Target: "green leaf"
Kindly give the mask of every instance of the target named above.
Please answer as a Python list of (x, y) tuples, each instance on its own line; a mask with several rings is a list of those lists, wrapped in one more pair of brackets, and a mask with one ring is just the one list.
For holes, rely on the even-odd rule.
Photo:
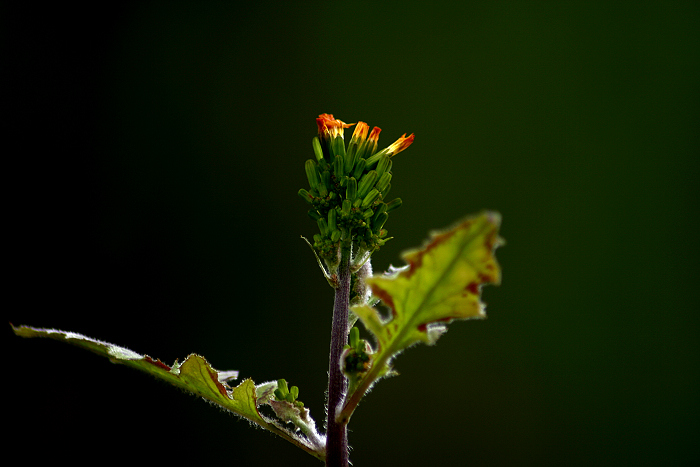
[(306, 410), (304, 420), (306, 431), (311, 436), (303, 437), (287, 429), (277, 421), (261, 414), (257, 408), (262, 404), (270, 404), (270, 394), (277, 387), (277, 383), (266, 383), (257, 387), (251, 379), (247, 379), (233, 389), (226, 382), (237, 377), (239, 373), (234, 371), (220, 372), (216, 370), (201, 356), (191, 353), (181, 364), (176, 361), (171, 367), (146, 355), (142, 355), (125, 348), (87, 337), (77, 333), (48, 329), (41, 329), (24, 326), (13, 327), (15, 334), (22, 337), (47, 337), (75, 345), (104, 356), (114, 363), (123, 364), (143, 371), (203, 398), (286, 439), (321, 460), (325, 458), (324, 440), (315, 433), (315, 427)]
[(485, 212), (479, 215), (465, 219), (453, 228), (444, 232), (434, 232), (423, 248), (409, 251), (402, 254), (407, 266), (397, 269), (393, 269), (386, 275), (365, 279), (375, 297), (381, 300), (391, 311), (391, 316), (385, 320), (377, 309), (368, 305), (353, 307), (352, 310), (375, 337), (376, 348), (371, 356), (371, 367), (356, 383), (347, 397), (345, 406), (338, 415), (338, 422), (346, 422), (361, 398), (376, 380), (392, 373), (391, 360), (399, 353), (410, 346), (420, 342), (432, 345), (446, 329), (446, 325), (454, 319), (485, 318), (484, 305), (480, 302), (481, 286), (487, 283), (500, 284), (500, 269), (492, 252), (503, 242), (498, 235), (500, 215), (494, 212)]

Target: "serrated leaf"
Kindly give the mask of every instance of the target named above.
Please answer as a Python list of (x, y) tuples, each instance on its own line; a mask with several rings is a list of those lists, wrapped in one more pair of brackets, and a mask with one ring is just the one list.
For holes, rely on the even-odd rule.
[(484, 306), (480, 301), (481, 287), (485, 283), (500, 284), (500, 270), (493, 253), (502, 240), (498, 236), (500, 214), (493, 212), (485, 212), (477, 216), (466, 219), (451, 229), (444, 232), (434, 232), (423, 248), (409, 251), (402, 255), (407, 265), (382, 276), (368, 278), (366, 282), (375, 297), (379, 298), (391, 311), (391, 316), (385, 320), (376, 308), (366, 305), (351, 308), (375, 338), (377, 347), (372, 355), (372, 366), (357, 384), (354, 392), (348, 395), (346, 406), (339, 415), (339, 421), (346, 421), (359, 400), (373, 382), (391, 372), (391, 361), (394, 356), (410, 346), (420, 342), (432, 345), (446, 329), (446, 324), (453, 320), (485, 317)]
[[(212, 402), (229, 411), (277, 434), (322, 460), (325, 456), (322, 438), (307, 439), (290, 432), (274, 420), (262, 415), (258, 410), (260, 403), (269, 403), (267, 398), (257, 401), (256, 386), (251, 379), (247, 379), (235, 388), (231, 388), (226, 381), (237, 378), (237, 372), (220, 372), (212, 368), (205, 358), (191, 353), (181, 364), (176, 361), (171, 367), (146, 355), (142, 355), (125, 348), (87, 337), (77, 333), (48, 329), (41, 329), (24, 326), (13, 327), (15, 334), (22, 337), (46, 337), (69, 343), (86, 349), (106, 357), (113, 362), (126, 365), (143, 371)], [(266, 393), (267, 386), (263, 384), (262, 393)]]

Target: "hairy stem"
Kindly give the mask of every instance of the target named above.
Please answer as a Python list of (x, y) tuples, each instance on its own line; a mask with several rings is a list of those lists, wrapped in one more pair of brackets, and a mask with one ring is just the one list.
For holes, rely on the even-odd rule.
[(344, 395), (347, 389), (347, 382), (340, 365), (340, 361), (343, 348), (347, 342), (349, 301), (351, 280), (350, 261), (350, 246), (341, 244), (341, 259), (338, 271), (338, 283), (335, 293), (330, 351), (327, 422), (326, 467), (348, 467), (347, 424), (336, 422), (336, 412), (342, 404)]

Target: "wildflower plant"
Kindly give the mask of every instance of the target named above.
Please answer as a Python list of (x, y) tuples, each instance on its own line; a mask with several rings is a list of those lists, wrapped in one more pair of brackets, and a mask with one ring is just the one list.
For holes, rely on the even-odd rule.
[[(403, 205), (400, 198), (388, 198), (393, 178), (393, 157), (408, 148), (414, 142), (414, 135), (404, 135), (387, 147), (380, 149), (378, 126), (370, 131), (367, 123), (347, 124), (327, 113), (317, 117), (318, 134), (313, 140), (314, 157), (306, 160), (304, 167), (309, 186), (298, 191), (318, 229), (309, 244), (327, 281), (335, 291), (329, 360), (325, 434), (319, 433), (316, 423), (300, 398), (300, 390), (283, 379), (257, 384), (248, 378), (234, 387), (230, 383), (238, 378), (238, 371), (217, 371), (201, 356), (192, 353), (183, 361), (170, 365), (124, 348), (71, 332), (20, 326), (12, 328), (21, 337), (47, 337), (71, 343), (102, 355), (114, 362), (140, 369), (203, 398), (282, 437), (330, 466), (349, 465), (347, 429), (351, 416), (366, 393), (379, 379), (393, 375), (393, 360), (403, 350), (417, 343), (434, 344), (450, 322), (456, 319), (484, 318), (485, 314), (480, 298), (482, 285), (500, 283), (500, 270), (493, 253), (502, 242), (498, 235), (499, 213), (486, 211), (462, 220), (450, 229), (432, 233), (425, 246), (403, 253), (405, 265), (378, 276), (372, 275), (371, 258), (390, 238), (386, 226), (390, 214)], [(387, 319), (376, 308), (380, 302), (392, 312)], [(354, 126), (349, 144), (345, 144), (344, 131)], [(362, 338), (358, 320), (371, 340)], [(261, 412), (261, 406), (270, 406), (271, 412)]]

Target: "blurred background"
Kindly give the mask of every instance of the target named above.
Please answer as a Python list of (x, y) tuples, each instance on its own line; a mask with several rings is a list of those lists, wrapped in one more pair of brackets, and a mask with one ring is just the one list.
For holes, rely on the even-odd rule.
[[(503, 269), (503, 285), (484, 289), (488, 320), (453, 323), (435, 347), (413, 347), (394, 361), (400, 376), (379, 382), (354, 414), (349, 429), (354, 465), (688, 465), (700, 457), (700, 323), (697, 288), (700, 73), (700, 5), (695, 2), (373, 2), (301, 4), (264, 2), (158, 2), (39, 7), (4, 4), (6, 216), (7, 322), (76, 331), (171, 363), (195, 351), (220, 370), (236, 369), (257, 382), (286, 377), (322, 426), (333, 295), (301, 235), (311, 237), (317, 231), (296, 191), (307, 186), (303, 165), (311, 157), (316, 115), (328, 112), (347, 122), (364, 121), (382, 128), (380, 145), (386, 146), (404, 133), (416, 133), (415, 144), (395, 158), (392, 194), (405, 202), (386, 224), (392, 239), (373, 259), (375, 272), (401, 263), (400, 252), (423, 242), (428, 232), (486, 208), (501, 211), (506, 245), (496, 252)], [(296, 447), (150, 377), (66, 344), (16, 338), (7, 326), (6, 381), (11, 393), (5, 409), (10, 430), (9, 450), (39, 462), (67, 456), (74, 465), (136, 459), (154, 462), (321, 465)]]

